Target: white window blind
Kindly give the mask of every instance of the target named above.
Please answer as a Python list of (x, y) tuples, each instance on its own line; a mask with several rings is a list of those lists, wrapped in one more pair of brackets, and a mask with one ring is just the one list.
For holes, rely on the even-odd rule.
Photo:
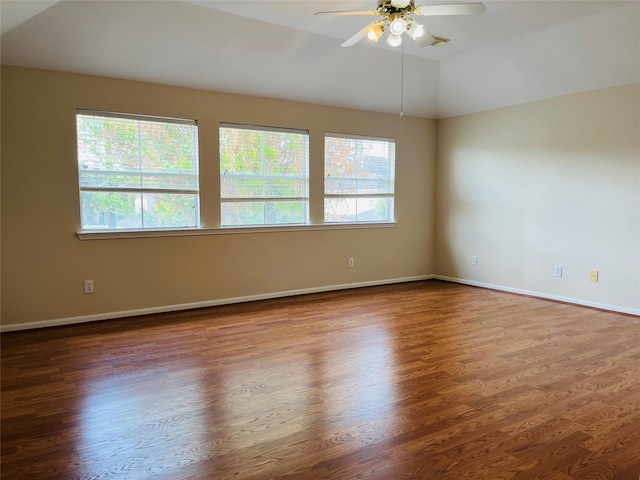
[(308, 138), (308, 131), (232, 124), (222, 124), (219, 130), (220, 148), (221, 220), (222, 226), (302, 224), (308, 224), (309, 157)]
[(324, 223), (355, 222), (394, 222), (395, 151), (395, 140), (386, 138), (364, 137), (330, 133), (326, 133), (325, 141)]
[(77, 124), (77, 144), (82, 225), (82, 230), (170, 228), (197, 227), (199, 223), (199, 180), (197, 122), (193, 120), (174, 119), (84, 110), (78, 110), (76, 118)]

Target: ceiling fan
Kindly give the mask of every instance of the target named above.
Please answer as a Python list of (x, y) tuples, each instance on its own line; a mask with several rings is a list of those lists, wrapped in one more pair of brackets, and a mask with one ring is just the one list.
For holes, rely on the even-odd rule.
[(318, 12), (314, 15), (379, 15), (384, 17), (373, 22), (342, 43), (341, 47), (350, 47), (366, 37), (376, 42), (380, 39), (385, 30), (390, 31), (386, 42), (393, 47), (401, 46), (403, 39), (402, 35), (405, 33), (417, 43), (420, 47), (441, 45), (451, 40), (429, 34), (424, 26), (413, 19), (409, 15), (428, 16), (457, 15), (465, 15), (480, 14), (485, 10), (485, 6), (481, 3), (449, 4), (438, 5), (416, 6), (414, 0), (378, 0), (376, 9), (372, 11), (361, 10), (331, 11)]

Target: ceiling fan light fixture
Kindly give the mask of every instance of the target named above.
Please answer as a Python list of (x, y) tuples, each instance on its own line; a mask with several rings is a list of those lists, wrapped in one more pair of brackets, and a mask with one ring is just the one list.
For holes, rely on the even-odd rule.
[(388, 45), (395, 47), (402, 45), (405, 32), (419, 47), (438, 46), (447, 43), (449, 39), (432, 36), (425, 27), (414, 20), (412, 15), (427, 16), (460, 15), (472, 15), (481, 13), (486, 9), (483, 3), (466, 3), (456, 4), (448, 3), (439, 5), (415, 6), (415, 0), (377, 0), (377, 8), (373, 10), (349, 10), (316, 12), (316, 15), (377, 15), (378, 19), (363, 28), (340, 45), (344, 47), (350, 47), (367, 37), (372, 41), (377, 43), (384, 32), (388, 29), (389, 33), (387, 40)]
[(375, 42), (379, 40), (382, 35), (384, 31), (384, 26), (381, 24), (374, 24), (369, 27), (369, 28), (367, 32), (367, 37), (371, 40)]
[(425, 29), (423, 25), (418, 23), (413, 20), (409, 20), (407, 24), (407, 33), (414, 41), (421, 37), (425, 34)]
[(402, 36), (398, 35), (390, 34), (387, 39), (387, 44), (392, 47), (397, 47), (401, 45), (403, 40)]
[(420, 47), (425, 47), (431, 45), (435, 42), (435, 38), (427, 32), (426, 28), (422, 24), (418, 23), (412, 19), (408, 21), (407, 30), (407, 35)]
[(395, 17), (390, 23), (389, 29), (392, 35), (399, 36), (406, 31), (407, 25), (406, 21), (401, 17)]

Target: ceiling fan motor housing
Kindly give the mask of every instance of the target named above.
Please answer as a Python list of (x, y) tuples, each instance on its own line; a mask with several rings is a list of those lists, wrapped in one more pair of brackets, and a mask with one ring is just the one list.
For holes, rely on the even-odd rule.
[(377, 5), (378, 5), (376, 10), (379, 14), (388, 18), (393, 17), (401, 16), (412, 13), (415, 9), (415, 4), (414, 0), (410, 0), (409, 2), (397, 2), (401, 4), (406, 3), (406, 7), (398, 6), (393, 5), (393, 3), (397, 3), (393, 0), (378, 0)]

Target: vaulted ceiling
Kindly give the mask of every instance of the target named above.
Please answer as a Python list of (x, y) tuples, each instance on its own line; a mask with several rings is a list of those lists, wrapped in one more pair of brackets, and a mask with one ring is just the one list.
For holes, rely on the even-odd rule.
[[(328, 10), (374, 10), (377, 1), (288, 1), (254, 0), (215, 1), (205, 0), (173, 1), (28, 1), (2, 0), (0, 4), (2, 21), (1, 58), (3, 64), (48, 69), (254, 95), (328, 105), (433, 118), (441, 118), (640, 81), (640, 1), (568, 1), (486, 0), (483, 15), (420, 18), (431, 34), (452, 39), (446, 46), (420, 48), (407, 39), (401, 48), (391, 48), (382, 41), (375, 44), (366, 39), (347, 49), (339, 44), (373, 20), (367, 16), (314, 16), (314, 12)], [(467, 1), (415, 1), (419, 6)]]

